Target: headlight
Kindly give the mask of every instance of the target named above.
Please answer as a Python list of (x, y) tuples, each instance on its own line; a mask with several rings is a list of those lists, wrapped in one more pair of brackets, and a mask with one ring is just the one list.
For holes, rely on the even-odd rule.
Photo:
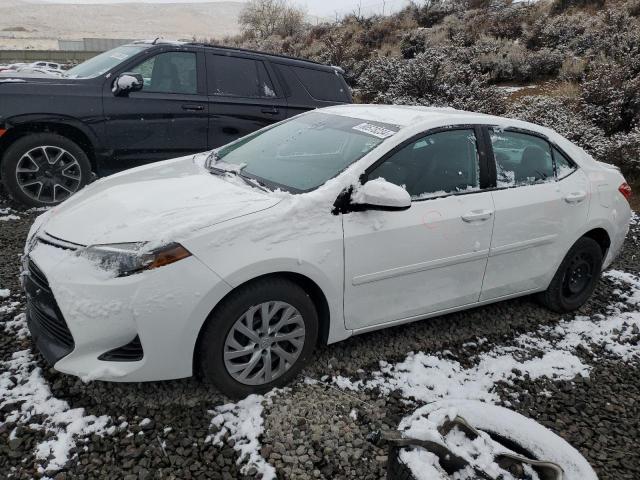
[(190, 256), (192, 254), (178, 243), (173, 243), (151, 250), (145, 250), (145, 243), (121, 243), (117, 244), (93, 245), (79, 251), (80, 255), (94, 262), (104, 269), (110, 271), (115, 272), (117, 276), (125, 276), (145, 270), (153, 269), (170, 264)]

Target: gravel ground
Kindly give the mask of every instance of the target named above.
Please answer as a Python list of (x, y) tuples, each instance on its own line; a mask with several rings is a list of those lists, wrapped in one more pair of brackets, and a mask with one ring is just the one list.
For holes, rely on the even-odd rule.
[[(356, 337), (339, 344), (323, 347), (316, 352), (314, 361), (291, 387), (274, 393), (264, 401), (264, 431), (259, 452), (275, 468), (278, 478), (377, 479), (386, 476), (386, 452), (370, 444), (365, 437), (374, 430), (395, 427), (401, 418), (420, 404), (395, 393), (384, 395), (376, 389), (352, 391), (338, 389), (330, 379), (338, 374), (354, 380), (370, 378), (370, 371), (379, 370), (379, 361), (400, 362), (412, 351), (420, 351), (455, 359), (464, 366), (472, 364), (474, 355), (500, 345), (511, 345), (515, 337), (561, 321), (562, 317), (540, 307), (528, 297)], [(37, 414), (27, 422), (5, 422), (5, 416), (20, 406), (0, 401), (0, 472), (8, 478), (30, 478), (34, 477), (139, 479), (154, 478), (255, 478), (256, 467), (241, 468), (232, 429), (226, 433), (211, 425), (215, 408), (229, 401), (223, 395), (193, 379), (140, 384), (86, 383), (48, 368), (38, 353), (33, 354), (54, 397), (66, 401), (71, 408), (84, 408), (84, 415), (109, 415), (110, 434), (81, 437), (71, 451), (71, 458), (61, 469), (37, 469), (43, 462), (35, 457), (36, 446), (54, 434), (49, 430), (28, 426), (44, 421)], [(640, 364), (603, 357), (594, 358), (593, 351), (576, 352), (592, 369), (589, 377), (562, 381), (519, 378), (511, 384), (497, 384), (498, 395), (519, 412), (535, 419), (569, 441), (591, 462), (601, 479), (640, 479)], [(0, 217), (13, 214), (21, 218), (0, 220), (0, 289), (9, 289), (12, 294), (1, 303), (19, 302), (11, 312), (0, 313), (0, 323), (11, 320), (23, 310), (24, 300), (18, 284), (19, 258), (26, 233), (37, 212), (24, 211), (0, 197)], [(579, 315), (605, 314), (617, 287), (609, 280), (602, 280), (591, 300), (580, 310)], [(638, 246), (640, 227), (635, 225), (614, 268), (635, 274), (639, 272)], [(0, 333), (0, 361), (10, 360), (14, 352), (29, 348), (30, 341), (10, 333)], [(218, 433), (220, 444), (210, 441)]]

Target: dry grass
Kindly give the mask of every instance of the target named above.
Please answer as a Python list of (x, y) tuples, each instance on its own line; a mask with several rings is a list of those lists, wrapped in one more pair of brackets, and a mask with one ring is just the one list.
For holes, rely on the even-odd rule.
[(508, 98), (511, 102), (528, 96), (539, 96), (560, 97), (574, 99), (580, 95), (580, 87), (578, 83), (566, 81), (550, 81), (531, 86), (511, 93)]

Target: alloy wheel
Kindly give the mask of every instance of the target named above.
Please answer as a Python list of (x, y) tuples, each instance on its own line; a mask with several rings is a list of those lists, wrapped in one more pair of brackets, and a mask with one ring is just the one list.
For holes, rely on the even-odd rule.
[(226, 337), (223, 350), (224, 366), (234, 380), (246, 385), (261, 385), (269, 383), (281, 376), (295, 364), (303, 349), (305, 338), (305, 325), (301, 314), (295, 307), (283, 301), (271, 301), (252, 306), (234, 323)]
[(30, 198), (38, 202), (53, 204), (61, 202), (77, 191), (81, 184), (81, 168), (77, 159), (69, 152), (63, 148), (56, 146), (38, 146), (26, 152), (17, 163), (16, 172), (16, 180), (21, 191)]

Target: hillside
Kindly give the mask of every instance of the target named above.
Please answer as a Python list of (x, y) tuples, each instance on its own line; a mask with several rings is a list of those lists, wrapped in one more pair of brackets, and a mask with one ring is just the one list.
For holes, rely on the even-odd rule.
[(229, 44), (305, 57), (342, 67), (357, 99), (364, 102), (444, 106), (520, 118), (553, 128), (585, 149), (597, 159), (619, 166), (631, 181), (640, 183), (640, 0), (542, 0), (535, 2), (513, 2), (509, 0), (432, 0), (417, 2), (394, 15), (371, 17), (351, 15), (336, 23), (303, 28), (291, 35), (261, 38), (251, 31), (225, 40)]
[(94, 5), (82, 4), (40, 4), (17, 0), (0, 0), (0, 49), (22, 48), (57, 48), (57, 39), (79, 39), (85, 37), (126, 38), (154, 38), (158, 36), (174, 39), (181, 39), (204, 36), (217, 38), (238, 33), (239, 29), (237, 19), (243, 3), (237, 2), (189, 3), (185, 4), (157, 4), (139, 3)]

